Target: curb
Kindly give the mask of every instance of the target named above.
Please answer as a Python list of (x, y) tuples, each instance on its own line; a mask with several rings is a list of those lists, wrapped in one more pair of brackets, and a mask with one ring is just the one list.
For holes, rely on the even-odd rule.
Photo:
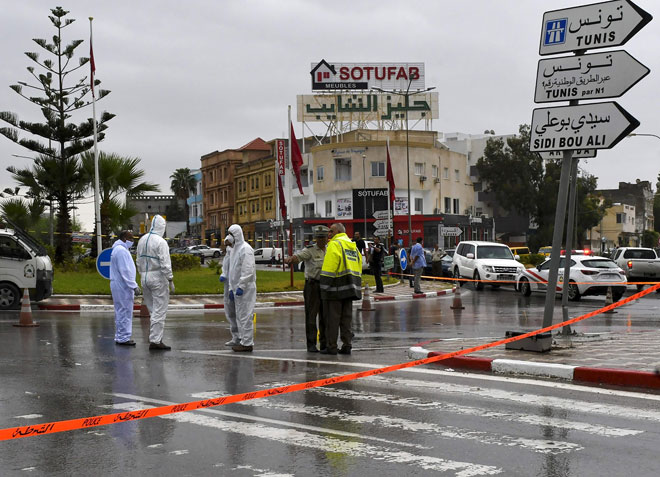
[[(660, 375), (651, 372), (604, 368), (596, 368), (549, 363), (543, 363), (517, 360), (467, 357), (452, 357), (432, 364), (469, 371), (489, 372), (495, 374), (520, 375), (559, 379), (581, 383), (652, 389), (660, 389)], [(414, 360), (424, 359), (443, 355), (443, 352), (430, 351), (418, 346), (408, 349), (408, 357)]]
[[(115, 307), (111, 304), (102, 304), (98, 305), (90, 304), (81, 304), (37, 304), (39, 310), (48, 311), (71, 312), (113, 312)], [(373, 297), (374, 302), (400, 300), (408, 300), (424, 298), (432, 298), (448, 294), (454, 292), (455, 288), (440, 291), (409, 295), (386, 295)], [(208, 303), (206, 304), (172, 304), (168, 305), (168, 311), (209, 310), (224, 309), (224, 303)], [(304, 306), (304, 301), (298, 300), (296, 301), (287, 301), (279, 302), (275, 301), (265, 302), (257, 302), (254, 308), (285, 307), (300, 307)], [(140, 311), (140, 304), (134, 304), (134, 311)], [(359, 306), (359, 300), (356, 300), (354, 305)]]

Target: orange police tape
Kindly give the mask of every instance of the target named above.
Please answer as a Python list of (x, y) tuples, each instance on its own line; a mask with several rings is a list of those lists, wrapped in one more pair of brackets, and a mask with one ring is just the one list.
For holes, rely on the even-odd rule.
[(0, 440), (8, 440), (87, 428), (166, 415), (180, 412), (189, 411), (266, 397), (280, 395), (293, 392), (345, 382), (370, 376), (377, 375), (435, 362), (454, 357), (468, 354), (512, 342), (546, 332), (587, 319), (604, 312), (621, 306), (644, 296), (660, 288), (660, 282), (656, 285), (617, 302), (581, 316), (544, 328), (513, 337), (433, 357), (345, 375), (263, 390), (173, 405), (157, 407), (135, 411), (118, 413), (46, 423), (42, 424), (0, 429)]

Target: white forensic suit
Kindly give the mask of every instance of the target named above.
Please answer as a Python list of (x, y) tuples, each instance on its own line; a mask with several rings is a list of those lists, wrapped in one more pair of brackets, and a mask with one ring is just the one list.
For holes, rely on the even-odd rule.
[(129, 250), (133, 242), (118, 240), (113, 243), (110, 264), (110, 287), (113, 300), (115, 315), (115, 342), (120, 343), (124, 343), (130, 340), (132, 335), (132, 325), (134, 298), (138, 285), (136, 281), (136, 268)]
[(141, 277), (141, 282), (143, 289), (144, 302), (150, 313), (150, 329), (149, 342), (158, 344), (162, 342), (164, 327), (169, 299), (170, 291), (174, 292), (173, 275), (168, 244), (163, 237), (166, 229), (166, 221), (161, 215), (155, 215), (152, 221), (150, 231), (141, 237), (137, 246), (137, 267)]
[(242, 346), (253, 346), (253, 318), (256, 299), (256, 276), (254, 252), (252, 247), (244, 240), (242, 229), (238, 224), (232, 224), (227, 231), (233, 236), (234, 244), (231, 254), (230, 263), (225, 272), (223, 266), (223, 273), (228, 273), (229, 287), (224, 287), (233, 295), (239, 341)]
[(231, 235), (227, 235), (225, 241), (226, 245), (225, 254), (222, 265), (222, 272), (219, 280), (224, 283), (224, 291), (223, 295), (224, 307), (224, 311), (227, 319), (230, 325), (231, 340), (224, 344), (228, 346), (232, 346), (240, 344), (240, 340), (236, 318), (236, 310), (233, 292), (230, 297), (231, 284), (229, 274), (229, 270), (231, 267), (231, 255), (232, 255), (234, 239)]

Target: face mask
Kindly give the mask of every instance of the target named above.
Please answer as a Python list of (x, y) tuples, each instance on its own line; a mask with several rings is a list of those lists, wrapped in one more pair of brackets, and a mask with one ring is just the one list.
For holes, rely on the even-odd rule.
[(127, 246), (128, 249), (129, 247), (129, 250), (132, 246), (134, 242), (132, 241), (127, 241), (125, 242)]

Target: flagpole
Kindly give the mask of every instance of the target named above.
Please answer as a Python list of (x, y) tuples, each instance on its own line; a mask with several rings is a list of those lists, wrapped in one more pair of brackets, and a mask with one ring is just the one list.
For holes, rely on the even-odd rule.
[[(387, 191), (388, 213), (388, 245), (387, 243), (388, 249), (391, 245), (392, 235), (392, 230), (393, 222), (391, 212), (391, 197), (390, 184), (387, 180)], [(387, 156), (389, 159), (389, 135), (387, 138)]]
[(96, 224), (96, 230), (97, 256), (102, 252), (102, 233), (101, 226), (100, 203), (99, 167), (98, 160), (98, 140), (96, 114), (94, 86), (94, 75), (95, 67), (92, 46), (93, 48), (92, 25), (93, 17), (89, 17), (90, 27), (90, 52), (91, 74), (91, 85), (93, 112), (93, 128), (94, 150), (94, 168), (95, 172), (94, 187), (94, 197)]
[[(292, 242), (293, 238), (293, 215), (292, 192), (293, 180), (291, 180), (291, 187), (288, 188), (289, 192), (289, 206), (291, 211), (289, 214), (290, 218), (289, 235), (288, 252), (290, 257), (292, 254), (293, 246)], [(289, 144), (288, 153), (289, 163), (291, 167), (292, 147), (292, 134), (291, 109), (291, 105), (288, 105), (288, 118)], [(293, 273), (293, 267), (290, 267), (290, 286), (293, 287), (293, 282), (294, 278)]]

